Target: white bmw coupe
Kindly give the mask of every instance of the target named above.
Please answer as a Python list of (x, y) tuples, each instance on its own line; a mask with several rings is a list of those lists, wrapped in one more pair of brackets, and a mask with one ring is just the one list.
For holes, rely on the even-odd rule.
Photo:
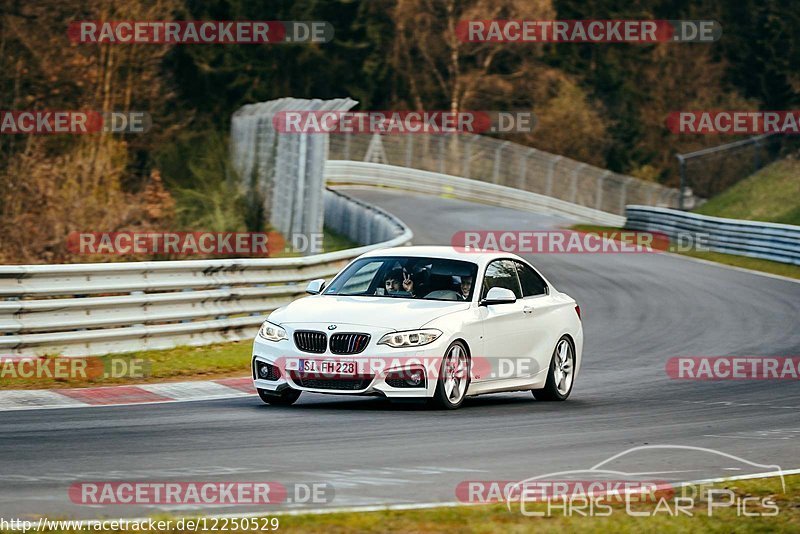
[(321, 279), (310, 282), (306, 291), (312, 296), (293, 301), (271, 313), (254, 340), (252, 367), (254, 384), (263, 402), (274, 405), (291, 405), (305, 391), (330, 394), (377, 395), (392, 399), (424, 398), (441, 408), (457, 409), (468, 396), (499, 392), (529, 390), (539, 400), (565, 401), (570, 394), (581, 363), (583, 337), (580, 310), (574, 299), (560, 292), (526, 261), (514, 254), (490, 252), (462, 252), (450, 247), (403, 247), (370, 252), (355, 259), (328, 284)]

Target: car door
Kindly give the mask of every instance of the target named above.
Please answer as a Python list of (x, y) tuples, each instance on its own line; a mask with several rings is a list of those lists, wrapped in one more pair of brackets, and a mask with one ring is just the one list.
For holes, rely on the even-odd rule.
[[(517, 298), (516, 302), (481, 306), (479, 312), (483, 325), (485, 354), (482, 361), (475, 362), (473, 366), (480, 376), (479, 381), (493, 381), (505, 379), (513, 379), (519, 377), (518, 363), (524, 356), (529, 344), (525, 333), (526, 315), (523, 310), (522, 291), (516, 267), (512, 260), (498, 259), (488, 264), (482, 280), (480, 299), (485, 298), (488, 290), (494, 287), (501, 287), (511, 290)], [(488, 367), (491, 372), (486, 372)]]
[(531, 364), (531, 377), (547, 371), (549, 366), (552, 353), (561, 330), (558, 321), (558, 309), (562, 306), (550, 294), (550, 290), (544, 279), (530, 266), (523, 262), (514, 260), (521, 286), (523, 295), (521, 302), (524, 316), (524, 324), (522, 328), (525, 333), (525, 341), (526, 347), (524, 351)]

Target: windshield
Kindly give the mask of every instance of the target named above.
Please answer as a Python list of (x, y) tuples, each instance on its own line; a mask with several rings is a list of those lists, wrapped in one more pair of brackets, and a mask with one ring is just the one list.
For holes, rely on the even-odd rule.
[(472, 298), (478, 266), (472, 262), (436, 258), (414, 257), (374, 257), (357, 260), (341, 273), (323, 293), (327, 295), (356, 296), (367, 296), (435, 300), (470, 301)]

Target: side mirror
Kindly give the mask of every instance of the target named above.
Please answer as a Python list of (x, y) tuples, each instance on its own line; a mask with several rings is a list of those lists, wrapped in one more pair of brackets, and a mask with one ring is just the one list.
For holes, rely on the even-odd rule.
[(325, 289), (326, 285), (326, 281), (323, 279), (317, 279), (310, 281), (306, 289), (306, 292), (313, 295), (319, 294)]
[(504, 304), (513, 303), (517, 300), (514, 292), (507, 288), (493, 287), (488, 292), (486, 297), (480, 301), (479, 305), (484, 306), (498, 304)]

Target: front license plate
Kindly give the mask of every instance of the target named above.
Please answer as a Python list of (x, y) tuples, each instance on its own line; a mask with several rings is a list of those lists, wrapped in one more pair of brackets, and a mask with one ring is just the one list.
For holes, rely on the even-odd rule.
[(318, 360), (304, 360), (300, 360), (299, 371), (306, 373), (311, 373), (327, 375), (356, 375), (357, 367), (355, 361)]

